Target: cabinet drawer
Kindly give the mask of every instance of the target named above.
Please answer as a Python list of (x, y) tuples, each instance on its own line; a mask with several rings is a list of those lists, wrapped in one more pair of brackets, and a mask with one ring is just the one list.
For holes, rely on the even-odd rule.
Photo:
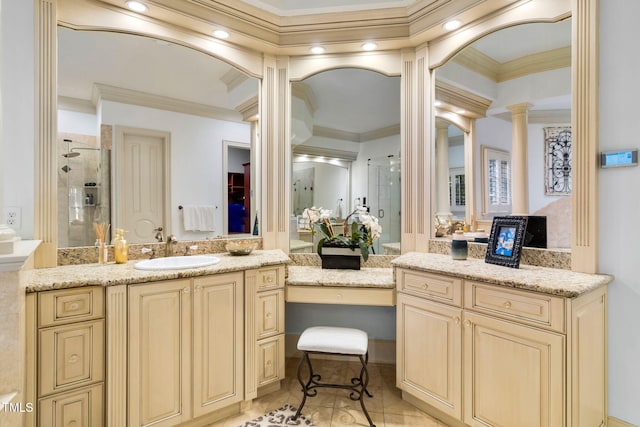
[(258, 347), (257, 351), (258, 361), (258, 388), (270, 383), (284, 379), (284, 334), (278, 336), (258, 341)]
[(100, 427), (104, 425), (103, 420), (103, 384), (97, 384), (97, 385), (84, 389), (58, 395), (48, 398), (39, 401), (39, 421), (38, 425), (41, 427), (79, 427), (83, 426)]
[(83, 287), (81, 288), (67, 289), (43, 292), (39, 293), (39, 312), (38, 318), (40, 327), (50, 326), (67, 323), (96, 319), (104, 316), (103, 287)]
[(519, 321), (539, 326), (545, 326), (560, 332), (564, 332), (565, 322), (564, 300), (558, 297), (513, 289), (509, 289), (497, 286), (474, 282), (467, 282), (465, 288), (465, 308)]
[(257, 313), (256, 318), (256, 331), (257, 339), (260, 339), (279, 334), (284, 333), (284, 289), (277, 289), (277, 290), (261, 292), (257, 294), (256, 309)]
[(443, 302), (457, 306), (461, 306), (462, 303), (461, 292), (462, 280), (456, 278), (411, 270), (398, 269), (397, 272), (398, 291), (429, 298), (436, 301)]
[(271, 267), (267, 267), (259, 269), (257, 273), (257, 283), (258, 291), (264, 290), (273, 288), (284, 287), (284, 266), (275, 266)]
[(40, 370), (39, 379), (39, 395), (43, 396), (53, 393), (100, 381), (104, 378), (103, 356), (104, 348), (104, 320), (91, 321), (45, 329), (39, 331), (40, 349), (38, 356)]

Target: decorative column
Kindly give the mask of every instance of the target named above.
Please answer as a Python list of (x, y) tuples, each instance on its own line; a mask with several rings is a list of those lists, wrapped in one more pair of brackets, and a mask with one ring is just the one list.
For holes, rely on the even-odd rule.
[(436, 217), (439, 224), (448, 224), (451, 218), (450, 203), (449, 168), (449, 154), (448, 133), (449, 123), (441, 119), (436, 119), (436, 172), (437, 176), (436, 183), (437, 187), (436, 191), (437, 195)]
[(507, 107), (512, 113), (512, 138), (511, 161), (512, 208), (512, 215), (529, 215), (528, 196), (527, 141), (527, 125), (528, 109), (533, 105), (528, 103), (521, 103), (512, 105)]

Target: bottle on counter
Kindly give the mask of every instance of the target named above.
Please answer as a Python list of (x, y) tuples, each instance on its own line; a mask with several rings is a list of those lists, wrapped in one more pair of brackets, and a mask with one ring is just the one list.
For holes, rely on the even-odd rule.
[(451, 246), (451, 252), (453, 260), (466, 260), (468, 255), (468, 245), (467, 240), (462, 230), (457, 230), (454, 234), (452, 239)]
[(122, 264), (127, 262), (128, 258), (128, 244), (124, 237), (125, 230), (119, 228), (115, 230), (115, 236), (112, 241), (112, 245), (114, 246), (114, 256), (116, 264)]

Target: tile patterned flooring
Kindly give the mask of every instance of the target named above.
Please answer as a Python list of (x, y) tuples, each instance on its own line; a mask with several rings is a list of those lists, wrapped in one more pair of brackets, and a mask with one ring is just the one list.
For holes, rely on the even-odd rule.
[[(401, 391), (395, 387), (395, 365), (369, 363), (370, 380), (368, 390), (373, 394), (373, 398), (365, 397), (365, 405), (376, 427), (448, 427), (401, 399)], [(317, 396), (307, 398), (302, 414), (319, 427), (368, 426), (368, 422), (362, 411), (358, 401), (350, 401), (347, 390), (320, 388)], [(286, 377), (280, 390), (254, 400), (251, 409), (240, 415), (229, 417), (207, 427), (236, 427), (247, 421), (279, 408), (288, 403), (296, 407), (300, 404), (302, 396), (300, 385), (297, 380), (297, 371), (298, 359), (286, 359)], [(322, 375), (322, 382), (347, 382), (359, 373), (360, 364), (357, 359), (334, 360), (320, 360), (312, 358), (314, 370)]]

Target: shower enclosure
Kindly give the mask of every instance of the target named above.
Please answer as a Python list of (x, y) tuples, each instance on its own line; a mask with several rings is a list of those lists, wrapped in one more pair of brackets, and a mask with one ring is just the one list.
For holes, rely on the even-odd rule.
[(400, 157), (391, 155), (386, 157), (368, 159), (368, 195), (367, 204), (372, 215), (378, 217), (382, 230), (382, 236), (375, 241), (373, 247), (376, 254), (400, 254), (400, 196), (401, 192), (400, 181)]
[(99, 149), (96, 136), (80, 135), (74, 135), (73, 138), (67, 137), (61, 138), (58, 143), (58, 150), (60, 154), (58, 165), (58, 247), (91, 246), (95, 241), (95, 235), (93, 227), (94, 222), (109, 222), (110, 209), (109, 196), (109, 150)]

